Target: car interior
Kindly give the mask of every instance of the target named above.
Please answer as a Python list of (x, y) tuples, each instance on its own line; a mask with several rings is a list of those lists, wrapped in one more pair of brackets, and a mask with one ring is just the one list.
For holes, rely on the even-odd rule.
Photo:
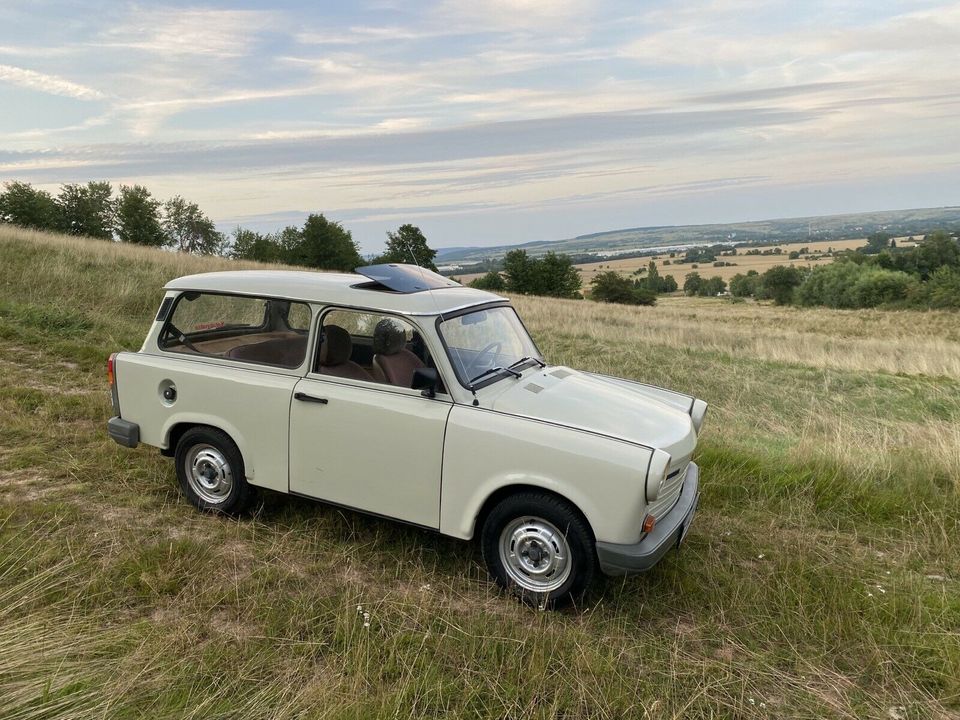
[(415, 370), (436, 367), (419, 332), (409, 323), (394, 317), (351, 311), (335, 310), (328, 313), (324, 319), (315, 371), (321, 374), (392, 385), (407, 388), (412, 387)]
[(300, 367), (306, 354), (311, 309), (305, 304), (288, 301), (194, 293), (185, 293), (179, 300), (160, 334), (159, 343), (162, 349), (173, 352), (207, 355), (288, 368)]
[[(280, 300), (199, 293), (185, 293), (178, 300), (160, 334), (159, 343), (161, 348), (170, 352), (206, 355), (287, 368), (300, 367), (306, 355), (311, 312), (306, 304)], [(318, 374), (411, 388), (416, 369), (436, 368), (422, 337), (413, 325), (399, 318), (368, 312), (336, 309), (326, 312), (313, 368)]]

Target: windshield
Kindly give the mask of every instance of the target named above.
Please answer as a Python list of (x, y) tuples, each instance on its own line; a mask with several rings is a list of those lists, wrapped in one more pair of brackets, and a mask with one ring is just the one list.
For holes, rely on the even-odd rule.
[(479, 387), (507, 376), (508, 372), (491, 372), (496, 368), (509, 368), (522, 369), (529, 364), (539, 364), (542, 357), (513, 308), (503, 306), (473, 311), (441, 322), (439, 327), (453, 366), (462, 384), (467, 387), (475, 384)]

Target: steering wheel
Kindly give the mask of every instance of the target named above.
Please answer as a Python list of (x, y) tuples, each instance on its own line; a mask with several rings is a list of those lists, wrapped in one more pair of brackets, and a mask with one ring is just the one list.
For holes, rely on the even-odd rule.
[(465, 374), (468, 380), (473, 378), (476, 373), (474, 372), (475, 368), (482, 367), (481, 362), (488, 355), (495, 355), (499, 354), (502, 348), (502, 342), (497, 341), (493, 341), (482, 349), (466, 367)]

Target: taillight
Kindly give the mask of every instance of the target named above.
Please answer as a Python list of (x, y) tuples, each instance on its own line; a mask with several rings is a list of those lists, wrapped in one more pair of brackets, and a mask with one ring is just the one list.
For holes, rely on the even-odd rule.
[(114, 364), (117, 353), (113, 353), (108, 357), (107, 368), (107, 375), (108, 383), (111, 387), (114, 385), (115, 381)]

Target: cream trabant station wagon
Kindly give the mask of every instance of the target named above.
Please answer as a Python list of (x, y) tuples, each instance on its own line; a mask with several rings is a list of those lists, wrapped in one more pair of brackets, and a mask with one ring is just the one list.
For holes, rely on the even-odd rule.
[(129, 448), (144, 442), (173, 457), (184, 495), (201, 510), (238, 513), (251, 504), (258, 487), (302, 496), (425, 527), (466, 541), (478, 535), (491, 574), (504, 586), (538, 605), (579, 597), (598, 572), (619, 575), (647, 570), (684, 539), (698, 501), (698, 467), (691, 460), (706, 407), (704, 401), (651, 386), (547, 364), (507, 298), (464, 286), (413, 265), (378, 265), (358, 269), (358, 274), (270, 271), (215, 272), (171, 281), (141, 351), (118, 353), (110, 357), (109, 374), (115, 415), (107, 423), (110, 437)]

